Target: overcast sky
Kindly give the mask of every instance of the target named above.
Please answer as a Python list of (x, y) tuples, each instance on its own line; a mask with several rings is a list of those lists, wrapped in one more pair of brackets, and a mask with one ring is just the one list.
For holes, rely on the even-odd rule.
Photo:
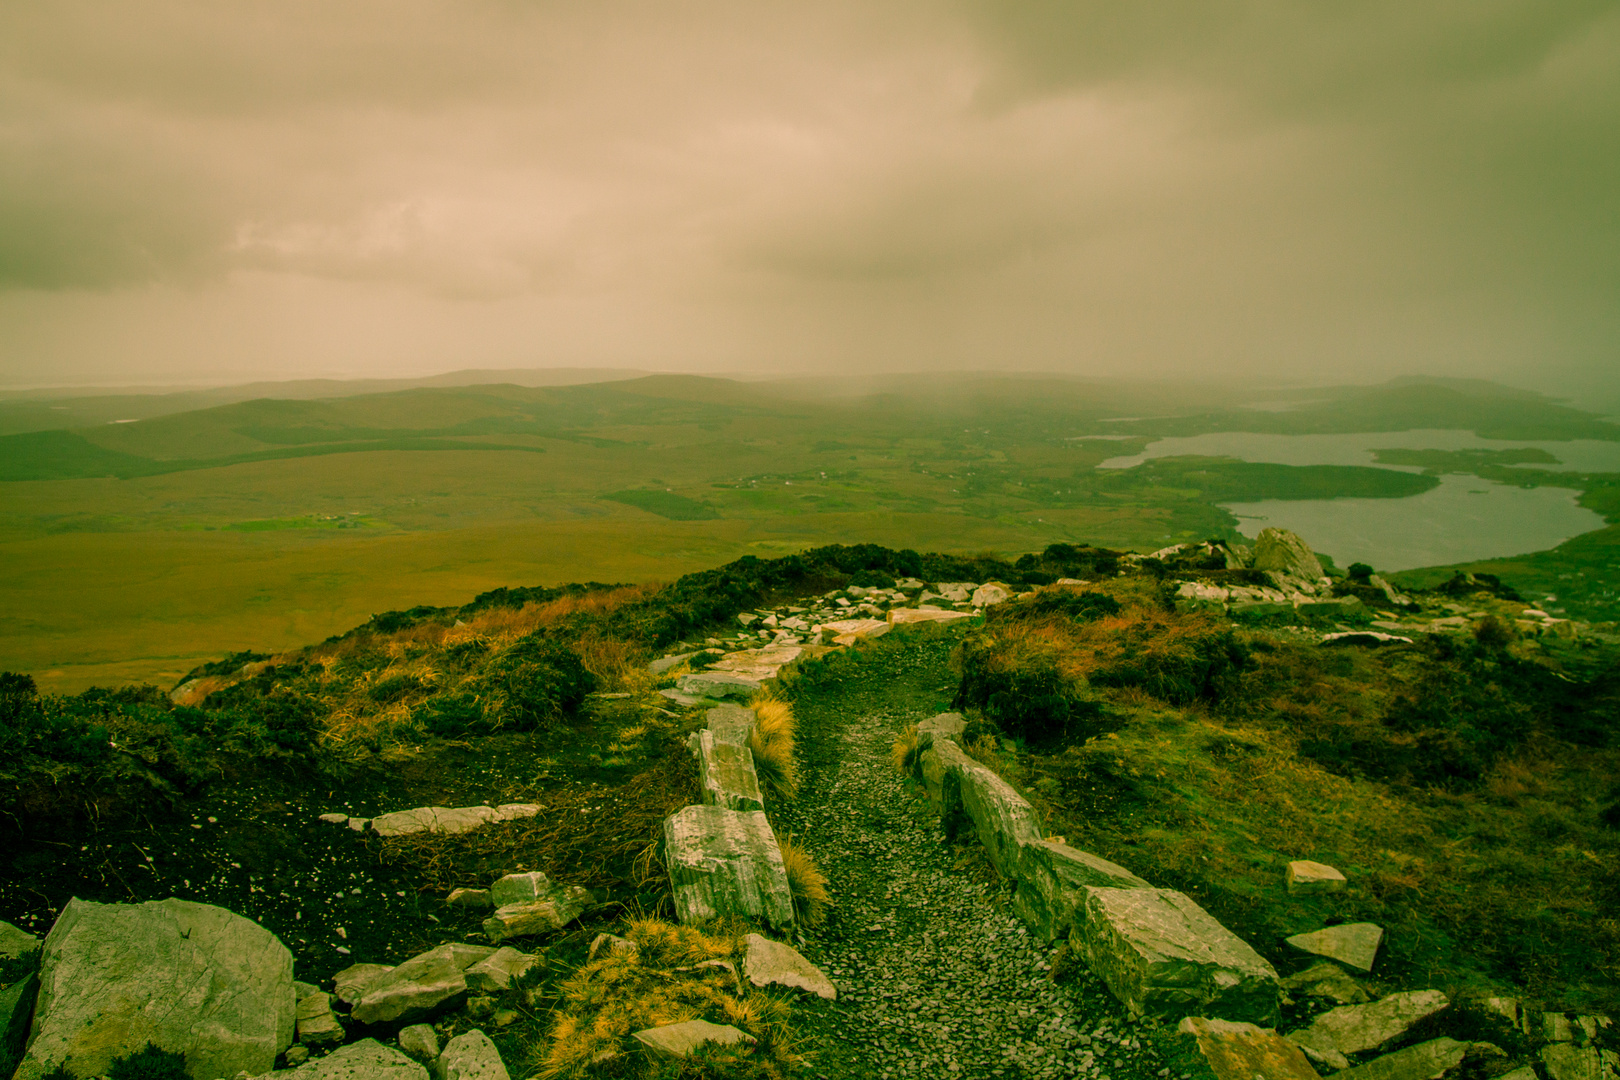
[(1576, 0), (1405, 0), (1351, 4), (1087, 0), (580, 3), (404, 0), (54, 0), (0, 6), (0, 386), (427, 373), (466, 367), (607, 365), (676, 370), (788, 372), (992, 368), (1107, 374), (1224, 374), (1367, 381), (1405, 373), (1475, 375), (1568, 392), (1611, 387), (1620, 368), (1620, 3)]

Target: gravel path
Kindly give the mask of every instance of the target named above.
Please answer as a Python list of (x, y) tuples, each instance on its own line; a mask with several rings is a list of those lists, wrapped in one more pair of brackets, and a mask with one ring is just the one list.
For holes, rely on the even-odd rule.
[(780, 814), (781, 822), (810, 850), (830, 880), (836, 904), (825, 924), (806, 934), (806, 952), (827, 971), (840, 991), (837, 1003), (809, 1005), (801, 1015), (811, 1073), (827, 1077), (1082, 1077), (1121, 1080), (1169, 1077), (1152, 1043), (1160, 1028), (1129, 1023), (1103, 985), (1083, 970), (1057, 984), (1049, 977), (1054, 950), (1034, 940), (1010, 910), (1004, 889), (975, 867), (956, 868), (962, 851), (945, 843), (932, 813), (890, 763), (890, 745), (906, 718), (868, 714), (819, 733), (821, 742), (798, 799)]

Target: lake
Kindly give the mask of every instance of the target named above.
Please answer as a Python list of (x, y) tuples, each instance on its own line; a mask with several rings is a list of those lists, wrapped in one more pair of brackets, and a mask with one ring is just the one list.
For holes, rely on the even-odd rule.
[[(1387, 572), (1548, 550), (1574, 536), (1606, 526), (1601, 516), (1576, 504), (1576, 491), (1564, 488), (1525, 488), (1456, 475), (1442, 477), (1439, 487), (1418, 496), (1396, 499), (1267, 500), (1224, 505), (1239, 518), (1239, 530), (1251, 538), (1266, 526), (1291, 529), (1342, 567), (1359, 560)], [(1380, 465), (1373, 460), (1373, 450), (1389, 448), (1450, 450), (1540, 448), (1559, 459), (1560, 464), (1534, 466), (1545, 470), (1620, 472), (1620, 443), (1586, 441), (1485, 440), (1467, 431), (1415, 430), (1403, 432), (1295, 436), (1231, 432), (1157, 440), (1139, 454), (1108, 459), (1099, 468), (1129, 468), (1151, 458), (1175, 456), (1224, 456), (1246, 461), (1300, 465), (1360, 465), (1416, 472), (1417, 467)]]

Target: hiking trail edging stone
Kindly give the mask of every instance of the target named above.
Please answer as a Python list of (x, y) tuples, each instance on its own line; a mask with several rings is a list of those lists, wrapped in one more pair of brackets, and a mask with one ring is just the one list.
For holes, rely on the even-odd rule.
[(764, 811), (734, 811), (715, 806), (693, 806), (683, 808), (664, 821), (664, 850), (678, 918), (683, 922), (706, 920), (732, 912), (762, 918), (779, 930), (794, 924), (793, 907), (780, 847)]

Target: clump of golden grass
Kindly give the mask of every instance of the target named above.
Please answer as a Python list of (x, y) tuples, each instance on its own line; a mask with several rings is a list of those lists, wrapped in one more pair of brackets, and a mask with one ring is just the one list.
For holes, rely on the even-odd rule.
[(757, 1046), (737, 1048), (713, 1056), (741, 1070), (727, 1075), (770, 1077), (786, 1076), (789, 1005), (784, 999), (757, 991), (741, 999), (732, 971), (723, 967), (698, 967), (703, 961), (735, 957), (747, 927), (738, 921), (720, 921), (708, 929), (675, 925), (652, 918), (631, 918), (623, 935), (638, 946), (638, 951), (611, 952), (581, 967), (560, 984), (548, 1050), (538, 1076), (546, 1078), (580, 1076), (603, 1051), (617, 1051), (634, 1031), (699, 1018), (734, 1025), (761, 1040)]
[(753, 757), (756, 773), (771, 795), (777, 798), (792, 798), (797, 792), (799, 780), (795, 749), (795, 719), (788, 703), (772, 698), (760, 698), (751, 703), (756, 719), (748, 744)]
[(822, 921), (831, 902), (826, 876), (820, 871), (812, 855), (800, 845), (790, 839), (779, 844), (797, 920), (804, 925), (814, 926)]
[(891, 750), (891, 760), (896, 771), (903, 775), (911, 775), (919, 749), (917, 724), (909, 724), (897, 735)]

